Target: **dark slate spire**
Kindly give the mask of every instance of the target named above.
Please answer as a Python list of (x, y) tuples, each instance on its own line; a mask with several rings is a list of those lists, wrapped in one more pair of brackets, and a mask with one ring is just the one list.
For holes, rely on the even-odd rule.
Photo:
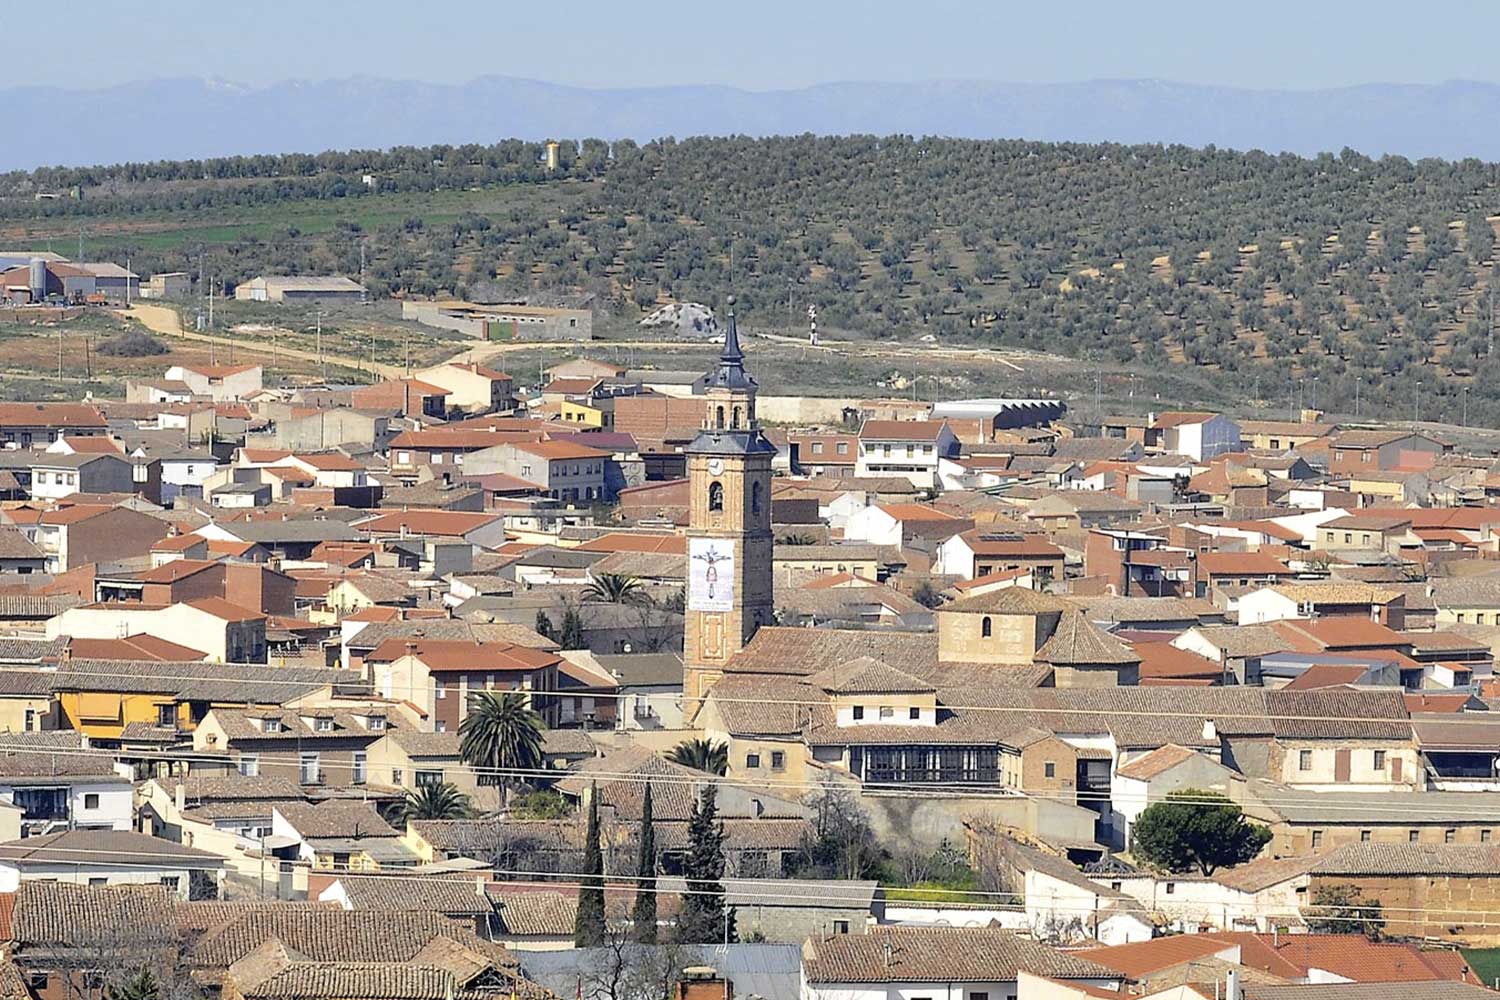
[(751, 390), (755, 389), (757, 384), (744, 368), (744, 356), (739, 341), (734, 310), (735, 296), (731, 295), (727, 299), (727, 325), (725, 339), (718, 366), (710, 375), (708, 386), (732, 389)]

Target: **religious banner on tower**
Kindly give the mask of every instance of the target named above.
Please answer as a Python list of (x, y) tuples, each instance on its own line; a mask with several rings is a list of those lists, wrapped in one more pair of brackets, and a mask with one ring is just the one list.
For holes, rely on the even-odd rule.
[(729, 611), (733, 609), (734, 554), (731, 543), (721, 539), (691, 538), (689, 542), (689, 570), (688, 609), (695, 611)]

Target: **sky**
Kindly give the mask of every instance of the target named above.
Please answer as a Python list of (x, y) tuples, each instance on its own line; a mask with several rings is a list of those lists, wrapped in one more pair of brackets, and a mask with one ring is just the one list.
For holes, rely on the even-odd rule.
[(1007, 0), (508, 0), (257, 0), (248, 4), (194, 0), (147, 0), (133, 5), (86, 0), (55, 41), (5, 46), (7, 86), (31, 84), (85, 89), (163, 77), (212, 77), (259, 86), (291, 79), (328, 79), (359, 75), (452, 83), (492, 74), (597, 88), (717, 83), (752, 90), (789, 89), (830, 81), (902, 81), (945, 78), (1054, 82), (1109, 78), (1151, 78), (1235, 87), (1309, 89), (1373, 82), (1430, 83), (1460, 79), (1500, 81), (1492, 40), (1500, 33), (1500, 4), (1478, 0), (1362, 0), (1257, 0), (1247, 3), (1072, 0), (1068, 3)]

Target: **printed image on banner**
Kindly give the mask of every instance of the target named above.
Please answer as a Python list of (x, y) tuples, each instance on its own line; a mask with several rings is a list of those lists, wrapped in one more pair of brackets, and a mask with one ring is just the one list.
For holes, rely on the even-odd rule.
[(733, 608), (734, 556), (731, 543), (715, 539), (695, 538), (689, 540), (689, 581), (688, 608), (697, 611), (729, 611)]

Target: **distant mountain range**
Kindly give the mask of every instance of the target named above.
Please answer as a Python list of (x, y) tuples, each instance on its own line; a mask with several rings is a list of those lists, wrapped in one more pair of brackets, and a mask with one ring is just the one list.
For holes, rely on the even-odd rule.
[(0, 151), (0, 169), (281, 152), (560, 137), (650, 138), (704, 134), (895, 133), (1066, 141), (1163, 142), (1313, 154), (1350, 147), (1365, 153), (1500, 160), (1500, 133), (1489, 129), (1500, 117), (1500, 85), (1460, 81), (1433, 85), (1373, 84), (1315, 91), (1247, 90), (1148, 80), (1105, 80), (1058, 84), (1023, 84), (962, 80), (909, 83), (838, 82), (795, 90), (752, 92), (717, 85), (595, 90), (492, 75), (454, 86), (363, 77), (321, 82), (287, 82), (259, 89), (205, 79), (163, 79), (88, 91), (38, 87), (0, 88), (0, 102), (12, 115)]

